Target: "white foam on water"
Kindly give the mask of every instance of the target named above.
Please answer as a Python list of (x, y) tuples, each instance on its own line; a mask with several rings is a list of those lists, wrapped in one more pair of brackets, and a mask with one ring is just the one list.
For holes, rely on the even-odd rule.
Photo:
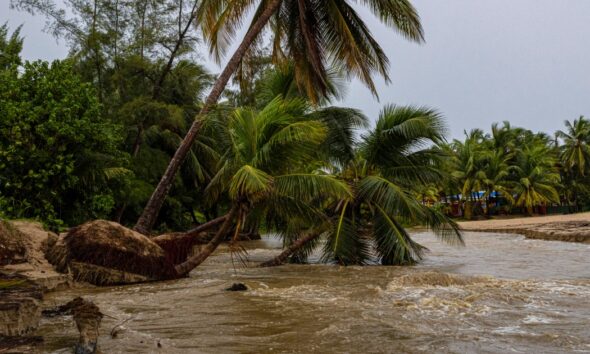
[(248, 292), (248, 295), (263, 297), (278, 297), (284, 300), (320, 304), (340, 302), (344, 304), (350, 302), (350, 300), (346, 295), (348, 294), (344, 293), (340, 295), (336, 295), (333, 290), (328, 287), (324, 287), (311, 285), (299, 285), (283, 288), (261, 288)]
[(552, 319), (545, 317), (542, 316), (528, 315), (522, 322), (526, 324), (546, 324), (551, 323), (554, 321)]
[(500, 334), (527, 334), (529, 333), (525, 331), (520, 328), (520, 326), (508, 326), (504, 327), (499, 327), (492, 331), (493, 333)]
[(590, 297), (590, 284), (573, 284), (569, 282), (540, 282), (539, 284), (542, 289), (551, 293), (556, 293), (562, 295), (570, 295), (578, 297)]

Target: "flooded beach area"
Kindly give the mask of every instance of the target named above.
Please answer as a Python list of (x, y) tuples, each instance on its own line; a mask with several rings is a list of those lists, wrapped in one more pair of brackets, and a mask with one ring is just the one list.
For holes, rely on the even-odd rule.
[[(590, 245), (584, 244), (530, 240), (518, 235), (466, 232), (466, 247), (443, 245), (431, 233), (416, 233), (414, 239), (431, 249), (422, 263), (409, 267), (358, 266), (346, 267), (326, 264), (288, 265), (272, 268), (257, 268), (256, 264), (277, 254), (282, 246), (278, 240), (271, 238), (245, 243), (248, 249), (249, 267), (233, 263), (229, 252), (223, 247), (188, 278), (175, 281), (105, 288), (77, 288), (49, 294), (45, 301), (46, 307), (64, 303), (76, 296), (83, 296), (95, 302), (105, 315), (101, 328), (100, 346), (105, 353), (307, 353), (311, 352), (326, 353), (360, 352), (375, 353), (507, 353), (581, 353), (590, 352), (590, 270), (588, 263)], [(77, 331), (69, 318), (43, 319), (38, 334), (45, 337), (46, 350), (57, 353), (68, 353), (77, 339)], [(246, 284), (250, 290), (243, 292), (230, 292), (223, 290), (237, 281)]]

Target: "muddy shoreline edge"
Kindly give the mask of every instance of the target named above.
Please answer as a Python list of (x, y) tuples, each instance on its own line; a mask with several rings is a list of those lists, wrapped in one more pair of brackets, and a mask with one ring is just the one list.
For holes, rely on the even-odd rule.
[(480, 232), (510, 234), (517, 234), (522, 235), (529, 239), (534, 239), (552, 241), (572, 242), (590, 244), (590, 212), (585, 213), (517, 218), (492, 219), (488, 220), (463, 222), (459, 223), (463, 231), (472, 232)]
[(35, 352), (41, 350), (43, 343), (43, 338), (31, 334), (38, 326), (42, 316), (44, 294), (55, 291), (65, 290), (75, 285), (69, 275), (57, 273), (45, 257), (45, 252), (57, 240), (58, 236), (51, 232), (44, 230), (40, 223), (28, 221), (0, 221), (0, 244), (2, 248), (0, 254), (0, 352)]

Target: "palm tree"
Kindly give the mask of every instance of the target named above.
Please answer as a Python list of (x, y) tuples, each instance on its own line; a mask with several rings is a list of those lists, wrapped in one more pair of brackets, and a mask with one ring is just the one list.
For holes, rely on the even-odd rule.
[[(464, 216), (469, 220), (473, 213), (473, 204), (475, 200), (479, 198), (479, 191), (484, 190), (485, 188), (487, 177), (485, 170), (486, 164), (486, 156), (483, 144), (485, 140), (485, 136), (481, 130), (477, 129), (470, 131), (466, 136), (465, 143), (458, 140), (453, 141), (451, 148), (453, 153), (452, 156), (452, 176), (459, 182), (461, 195), (464, 202)], [(474, 193), (478, 194), (474, 198)]]
[(492, 149), (497, 150), (501, 150), (505, 154), (513, 154), (517, 148), (516, 143), (517, 143), (516, 138), (524, 130), (521, 128), (513, 128), (509, 121), (504, 121), (501, 127), (497, 123), (493, 123), (491, 129), (491, 135), (489, 137), (491, 141)]
[(559, 195), (557, 191), (560, 181), (560, 177), (555, 166), (555, 158), (551, 155), (547, 145), (540, 142), (523, 148), (519, 153), (517, 159), (517, 164), (514, 168), (515, 172), (514, 180), (510, 184), (511, 189), (515, 196), (515, 205), (524, 208), (528, 215), (532, 215), (534, 206), (544, 205), (548, 203), (559, 203)]
[(590, 122), (582, 116), (580, 118), (573, 121), (573, 125), (570, 121), (565, 120), (566, 132), (560, 130), (556, 133), (556, 137), (563, 139), (564, 143), (562, 148), (561, 159), (562, 162), (569, 173), (576, 173), (584, 177), (588, 169), (588, 161), (590, 161), (590, 146), (588, 145), (590, 142)]
[(323, 260), (337, 262), (341, 264), (366, 264), (375, 253), (381, 264), (389, 265), (412, 263), (422, 258), (424, 247), (413, 240), (403, 225), (410, 224), (421, 224), (430, 228), (445, 241), (463, 243), (462, 238), (455, 223), (437, 211), (422, 204), (414, 197), (411, 187), (417, 184), (427, 184), (436, 180), (440, 177), (432, 161), (438, 155), (437, 151), (425, 145), (443, 141), (444, 125), (438, 112), (425, 108), (388, 106), (383, 109), (374, 129), (364, 136), (355, 157), (340, 172), (339, 176), (349, 184), (354, 192), (353, 197), (337, 200), (328, 205), (325, 212), (329, 217), (329, 222), (323, 221), (294, 233), (283, 233), (283, 238), (289, 238), (286, 250), (274, 259), (261, 264), (265, 266), (279, 265), (292, 255), (303, 259), (318, 243), (318, 239), (323, 236), (327, 238), (323, 251)]
[(213, 202), (217, 200), (221, 194), (227, 194), (230, 201), (230, 209), (213, 239), (201, 251), (175, 267), (179, 275), (185, 275), (205, 260), (225, 238), (231, 230), (234, 230), (232, 238), (235, 242), (240, 231), (251, 216), (285, 220), (291, 217), (310, 221), (322, 217), (320, 212), (313, 207), (311, 201), (316, 198), (349, 198), (350, 192), (345, 183), (329, 175), (316, 173), (308, 173), (305, 168), (316, 159), (321, 146), (327, 135), (328, 126), (309, 115), (309, 106), (301, 99), (287, 100), (276, 98), (259, 112), (246, 108), (239, 108), (228, 117), (224, 143), (228, 148), (223, 157), (221, 166), (205, 190), (207, 197)]
[[(308, 93), (309, 97), (322, 97), (330, 92), (329, 78), (330, 67), (359, 78), (376, 94), (372, 78), (375, 71), (388, 80), (388, 59), (364, 23), (347, 0), (261, 0), (254, 13), (254, 17), (242, 41), (213, 85), (212, 89), (203, 106), (176, 152), (135, 226), (136, 230), (145, 234), (149, 232), (173, 183), (174, 178), (190, 149), (203, 124), (203, 120), (218, 100), (229, 80), (254, 42), (262, 40), (264, 31), (272, 17), (272, 29), (273, 57), (275, 61), (293, 60), (295, 64), (296, 78), (299, 87)], [(208, 0), (202, 2), (197, 12), (205, 36), (211, 44), (211, 52), (221, 57), (230, 39), (234, 36), (239, 25), (255, 2), (251, 0)], [(417, 13), (408, 0), (387, 1), (367, 0), (361, 3), (369, 7), (381, 22), (395, 29), (407, 38), (419, 42), (423, 41), (423, 32)]]
[(510, 202), (513, 202), (512, 197), (507, 184), (507, 178), (509, 177), (512, 167), (510, 163), (512, 159), (512, 154), (506, 152), (500, 148), (500, 149), (489, 151), (487, 155), (485, 171), (485, 177), (483, 181), (483, 184), (485, 192), (484, 196), (487, 200), (487, 212), (489, 217), (491, 214), (490, 198), (493, 192), (499, 193)]

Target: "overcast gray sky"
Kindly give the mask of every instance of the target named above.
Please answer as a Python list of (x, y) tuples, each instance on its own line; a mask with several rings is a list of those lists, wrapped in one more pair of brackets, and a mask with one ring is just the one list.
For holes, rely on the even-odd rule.
[[(414, 0), (425, 27), (427, 43), (422, 46), (407, 42), (373, 19), (369, 13), (361, 10), (392, 63), (391, 76), (393, 81), (389, 86), (378, 80), (379, 102), (358, 82), (351, 82), (346, 99), (340, 104), (362, 109), (370, 118), (376, 118), (381, 106), (386, 103), (427, 105), (439, 109), (446, 117), (451, 129), (451, 137), (462, 137), (462, 131), (477, 128), (488, 130), (492, 122), (508, 120), (514, 125), (551, 133), (562, 128), (564, 119), (572, 120), (584, 114), (590, 117), (590, 0)], [(24, 55), (25, 59), (49, 59), (62, 58), (68, 53), (64, 45), (43, 32), (45, 19), (9, 10), (9, 0), (0, 0), (0, 23), (7, 22), (13, 28), (23, 23)]]

